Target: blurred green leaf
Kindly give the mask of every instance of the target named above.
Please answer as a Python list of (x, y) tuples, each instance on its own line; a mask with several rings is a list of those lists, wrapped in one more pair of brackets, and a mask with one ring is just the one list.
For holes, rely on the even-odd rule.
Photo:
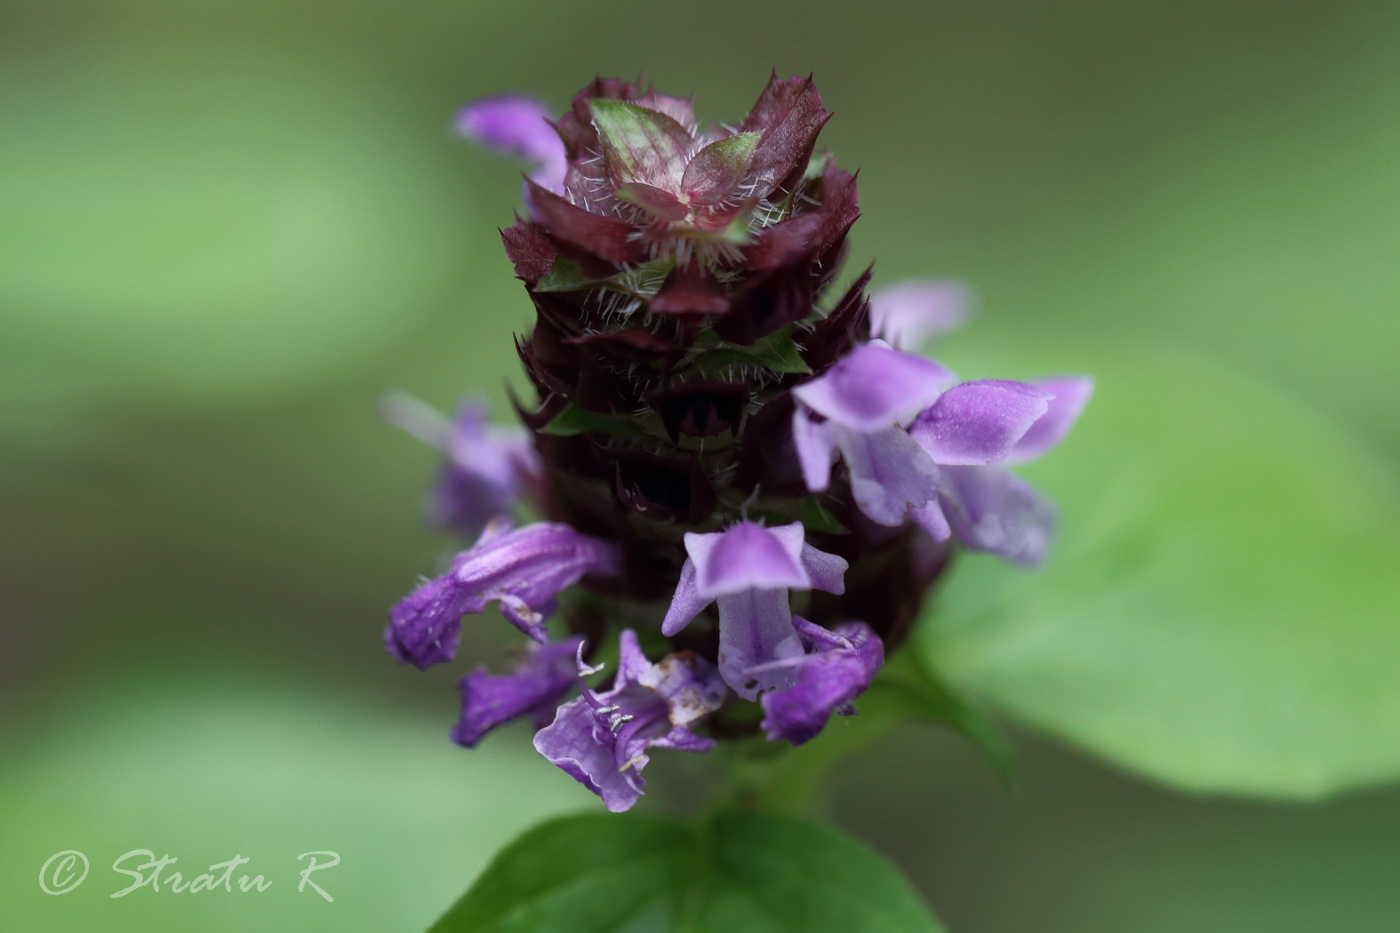
[[(530, 750), (528, 733), (509, 728), (469, 753), (448, 741), (451, 699), (440, 715), (426, 716), (353, 691), (281, 686), (259, 679), (226, 680), (208, 668), (181, 680), (153, 682), (128, 670), (125, 681), (106, 681), (54, 694), (23, 736), (0, 732), (6, 754), (0, 762), (0, 905), (0, 928), (8, 930), (91, 930), (198, 931), (296, 930), (300, 933), (422, 929), (459, 888), (460, 879), (481, 870), (496, 849), (529, 825), (573, 808), (589, 795)], [(263, 874), (273, 885), (262, 893), (210, 892), (176, 894), (166, 885), (175, 870), (187, 880), (236, 854), (250, 860), (232, 876)], [(81, 850), (90, 861), (91, 873), (81, 887), (62, 897), (46, 896), (37, 883), (39, 868), (53, 853), (67, 849)], [(109, 896), (134, 880), (111, 869), (121, 855), (138, 848), (177, 859), (162, 874), (159, 892), (145, 887), (115, 901)], [(299, 890), (299, 854), (333, 850), (342, 861), (312, 878), (335, 900), (329, 903), (309, 887)]]
[(1197, 791), (1308, 798), (1400, 776), (1400, 548), (1393, 479), (1341, 432), (1282, 391), (1229, 374), (1202, 362), (1127, 346), (1074, 351), (1098, 376), (1097, 396), (1067, 444), (1029, 472), (1061, 506), (1063, 532), (1044, 571), (1026, 575), (985, 557), (963, 560), (921, 630), (924, 656), (956, 680), (971, 685), (1020, 717), (1143, 774)]
[(531, 933), (564, 930), (580, 933), (653, 930), (723, 933), (798, 933), (894, 933), (940, 929), (900, 874), (880, 856), (832, 830), (788, 817), (733, 811), (695, 825), (635, 815), (594, 814), (555, 820), (530, 830), (503, 850), (467, 893), (433, 928), (430, 933)]

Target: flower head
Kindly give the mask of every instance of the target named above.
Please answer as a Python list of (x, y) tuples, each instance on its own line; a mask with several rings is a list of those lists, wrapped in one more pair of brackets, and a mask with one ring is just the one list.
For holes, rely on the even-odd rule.
[[(966, 316), (963, 286), (922, 281), (868, 294), (869, 267), (840, 292), (832, 290), (859, 209), (856, 180), (817, 144), (829, 115), (811, 79), (773, 76), (745, 116), (716, 126), (698, 120), (691, 100), (661, 94), (639, 83), (600, 77), (555, 116), (534, 100), (506, 95), (469, 104), (458, 117), (463, 135), (531, 163), (522, 215), (503, 234), (505, 250), (537, 316), (514, 345), (534, 392), (515, 402), (531, 454), (485, 426), (479, 408), (469, 408), (435, 442), (447, 457), (434, 516), (467, 529), (519, 508), (543, 519), (515, 530), (494, 522), (447, 573), (420, 586), (393, 609), (385, 643), (396, 657), (424, 667), (453, 657), (462, 616), (498, 601), (505, 616), (539, 644), (510, 674), (475, 671), (462, 680), (462, 719), (455, 736), (466, 745), (511, 717), (542, 721), (569, 690), (566, 644), (599, 644), (620, 630), (621, 662), (611, 687), (564, 702), (534, 738), (537, 749), (618, 811), (632, 805), (644, 788), (641, 772), (653, 747), (704, 751), (721, 736), (756, 734), (798, 745), (818, 735), (832, 715), (846, 715), (908, 633), (955, 547), (994, 552), (1027, 564), (1039, 559), (1050, 537), (1054, 511), (1004, 466), (1040, 455), (1062, 439), (1090, 394), (1087, 380), (960, 381), (947, 367), (910, 351)], [(548, 642), (544, 618), (556, 611), (572, 641)], [(653, 665), (641, 653), (637, 632), (665, 658)]]

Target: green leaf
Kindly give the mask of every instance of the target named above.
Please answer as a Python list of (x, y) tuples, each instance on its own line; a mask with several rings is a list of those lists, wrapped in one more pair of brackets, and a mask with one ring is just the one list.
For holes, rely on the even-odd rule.
[(790, 327), (785, 327), (747, 346), (724, 344), (718, 349), (705, 353), (697, 362), (703, 372), (718, 372), (732, 366), (750, 366), (759, 365), (780, 373), (806, 374), (811, 372), (794, 341)]
[(557, 256), (547, 274), (533, 287), (535, 292), (567, 292), (595, 288), (603, 288), (648, 300), (656, 295), (668, 274), (674, 266), (674, 259), (670, 257), (649, 261), (604, 278), (591, 278), (585, 275), (581, 267), (576, 261), (564, 256)]
[(1332, 425), (1281, 390), (1231, 375), (1203, 362), (1129, 347), (1078, 348), (1069, 354), (1098, 376), (1097, 394), (1068, 443), (1027, 472), (1060, 505), (1062, 534), (1042, 572), (1027, 574), (980, 556), (961, 560), (918, 635), (929, 662), (1022, 718), (1137, 772), (1193, 790), (1305, 799), (1400, 777), (1400, 516), (1393, 493), (1396, 481)]
[(587, 433), (604, 433), (619, 437), (638, 438), (645, 436), (644, 432), (629, 420), (617, 415), (591, 412), (571, 402), (557, 415), (541, 429), (542, 433), (558, 436), (574, 436)]
[(880, 856), (835, 831), (794, 818), (731, 810), (697, 825), (650, 817), (598, 813), (555, 820), (533, 828), (508, 846), (429, 933), (606, 933), (650, 930), (680, 933), (909, 933), (936, 933), (941, 929), (898, 871)]

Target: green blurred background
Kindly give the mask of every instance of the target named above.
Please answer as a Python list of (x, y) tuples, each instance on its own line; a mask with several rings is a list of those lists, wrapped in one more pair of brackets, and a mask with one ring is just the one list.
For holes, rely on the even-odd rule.
[[(1400, 458), (1400, 250), (1400, 6), (1373, 2), (979, 3), (618, 3), (273, 0), (4, 2), (0, 14), (0, 929), (416, 930), (438, 915), (503, 841), (543, 815), (591, 807), (592, 798), (536, 757), (518, 730), (468, 754), (447, 742), (459, 669), (422, 674), (392, 665), (378, 646), (385, 608), (450, 547), (416, 522), (433, 455), (375, 420), (375, 398), (400, 387), (443, 407), (475, 389), (504, 417), (505, 384), (520, 384), (509, 338), (530, 316), (495, 234), (518, 204), (514, 169), (451, 139), (451, 113), (471, 96), (522, 89), (562, 105), (593, 74), (647, 75), (668, 93), (697, 93), (702, 118), (733, 119), (750, 104), (769, 72), (814, 74), (835, 117), (822, 137), (860, 177), (864, 215), (853, 238), (852, 265), (878, 258), (878, 280), (955, 275), (978, 289), (976, 334), (950, 340), (944, 357), (956, 368), (962, 339), (1061, 369), (1084, 365), (1081, 340), (1167, 344), (1295, 396), (1372, 451), (1392, 488)], [(895, 857), (950, 926), (961, 933), (1392, 931), (1400, 927), (1400, 791), (1376, 790), (1313, 807), (1202, 800), (1156, 788), (1020, 733), (1021, 793), (1008, 795), (970, 749), (933, 729), (914, 729), (844, 770), (832, 809), (841, 825)], [(177, 856), (187, 872), (241, 854), (275, 883), (263, 896), (110, 894), (123, 884), (109, 863), (136, 847)], [(89, 854), (94, 875), (66, 897), (45, 897), (35, 879), (47, 856), (70, 847)], [(336, 902), (296, 893), (297, 854), (335, 849), (344, 862), (319, 877)], [(491, 657), (503, 632), (470, 625), (463, 655)]]

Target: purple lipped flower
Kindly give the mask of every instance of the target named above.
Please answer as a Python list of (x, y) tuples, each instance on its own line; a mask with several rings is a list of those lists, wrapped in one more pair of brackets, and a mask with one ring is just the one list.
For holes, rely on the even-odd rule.
[(953, 281), (916, 279), (903, 281), (874, 291), (870, 296), (871, 335), (899, 349), (915, 349), (933, 338), (962, 325), (971, 313), (971, 292), (964, 283)]
[(653, 666), (641, 652), (635, 632), (628, 628), (621, 633), (618, 672), (610, 689), (598, 694), (581, 681), (602, 669), (585, 667), (580, 657), (578, 664), (582, 696), (560, 706), (552, 723), (535, 734), (534, 745), (541, 754), (601, 798), (611, 812), (627, 811), (645, 791), (646, 783), (640, 773), (649, 761), (648, 748), (701, 752), (712, 749), (715, 740), (695, 735), (691, 730), (697, 720), (721, 706), (727, 691), (712, 664), (690, 652), (673, 653)]
[(766, 716), (761, 724), (771, 741), (786, 740), (795, 746), (814, 738), (822, 729), (832, 714), (853, 715), (856, 711), (852, 701), (867, 689), (882, 666), (884, 657), (883, 643), (867, 624), (857, 621), (841, 623), (830, 631), (798, 617), (794, 617), (794, 625), (808, 651), (802, 656), (771, 663), (788, 667), (795, 672), (796, 680), (791, 687), (766, 692), (759, 698)]
[(839, 451), (849, 470), (852, 493), (860, 510), (875, 523), (890, 526), (902, 524), (910, 508), (922, 507), (937, 495), (938, 473), (929, 457), (909, 435), (903, 426), (922, 410), (930, 406), (957, 377), (936, 362), (896, 350), (878, 340), (855, 348), (821, 375), (794, 388), (793, 440), (807, 488), (816, 493), (828, 488), (833, 454)]
[(468, 748), (473, 747), (490, 731), (516, 718), (528, 717), (537, 729), (546, 725), (553, 719), (558, 703), (575, 685), (577, 676), (576, 658), (583, 638), (576, 636), (563, 640), (541, 644), (531, 643), (525, 655), (509, 674), (493, 675), (482, 666), (460, 679), (459, 686), (461, 697), (461, 717), (451, 733), (453, 741)]
[(509, 94), (479, 99), (461, 107), (456, 118), (456, 129), (463, 136), (499, 153), (519, 157), (533, 165), (528, 178), (543, 188), (556, 193), (562, 192), (565, 174), (568, 167), (564, 144), (550, 121), (550, 112), (542, 102), (526, 96)]
[(385, 398), (380, 407), (385, 419), (442, 453), (443, 459), (435, 482), (430, 490), (425, 509), (428, 522), (435, 527), (449, 529), (467, 538), (476, 539), (489, 521), (508, 516), (517, 503), (523, 483), (539, 475), (539, 459), (523, 428), (516, 426), (499, 426), (488, 423), (486, 404), (476, 396), (463, 400), (451, 422), (431, 407), (410, 396), (396, 393)]
[(456, 557), (449, 573), (424, 583), (394, 606), (384, 638), (387, 650), (401, 661), (424, 668), (453, 658), (464, 613), (481, 613), (491, 601), (500, 602), (502, 614), (526, 635), (542, 643), (548, 638), (543, 618), (553, 610), (555, 594), (587, 575), (614, 576), (619, 570), (619, 559), (615, 545), (576, 532), (570, 526), (554, 523), (536, 523), (513, 530), (507, 522), (491, 523), (474, 546)]
[(744, 520), (722, 533), (687, 533), (684, 540), (688, 556), (661, 631), (669, 637), (682, 630), (708, 603), (717, 602), (719, 617), (718, 669), (725, 682), (743, 699), (754, 700), (761, 691), (788, 687), (796, 680), (793, 670), (770, 663), (801, 656), (805, 650), (794, 625), (789, 603), (789, 590), (814, 588), (835, 594), (843, 593), (847, 561), (807, 544), (801, 522), (769, 528)]
[[(1054, 506), (1024, 481), (1001, 466), (1033, 460), (1058, 444), (1067, 434), (1092, 395), (1093, 383), (1088, 376), (1070, 376), (1025, 383), (966, 383), (951, 390), (911, 425), (910, 432), (942, 467), (939, 498), (911, 514), (936, 541), (954, 537), (968, 549), (997, 554), (1020, 564), (1035, 565), (1043, 560), (1057, 523)], [(943, 401), (961, 391), (966, 397)]]

